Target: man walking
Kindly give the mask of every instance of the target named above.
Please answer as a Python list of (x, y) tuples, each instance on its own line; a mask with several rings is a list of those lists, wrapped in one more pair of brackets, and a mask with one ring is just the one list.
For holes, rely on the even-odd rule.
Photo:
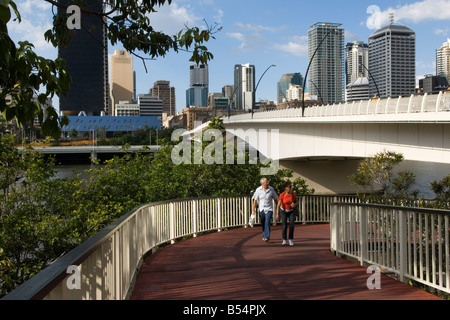
[(262, 228), (263, 234), (263, 241), (269, 242), (270, 238), (270, 231), (271, 221), (273, 214), (273, 200), (277, 205), (278, 201), (278, 197), (275, 191), (269, 184), (269, 180), (266, 178), (262, 178), (260, 182), (261, 186), (256, 190), (252, 198), (253, 199), (252, 214), (254, 217), (256, 214), (256, 209), (257, 203), (259, 206), (259, 213), (261, 221)]

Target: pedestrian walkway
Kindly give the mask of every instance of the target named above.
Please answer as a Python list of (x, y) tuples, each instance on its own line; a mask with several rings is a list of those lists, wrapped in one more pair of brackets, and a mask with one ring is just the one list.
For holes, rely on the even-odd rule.
[(281, 226), (273, 227), (270, 242), (262, 242), (261, 227), (239, 229), (211, 234), (179, 242), (158, 251), (145, 260), (140, 270), (131, 299), (136, 300), (324, 300), (432, 300), (440, 298), (400, 282), (385, 275), (381, 275), (381, 289), (368, 290), (366, 283), (369, 275), (364, 267), (335, 256), (330, 252), (329, 225), (296, 225), (294, 247), (281, 247)]

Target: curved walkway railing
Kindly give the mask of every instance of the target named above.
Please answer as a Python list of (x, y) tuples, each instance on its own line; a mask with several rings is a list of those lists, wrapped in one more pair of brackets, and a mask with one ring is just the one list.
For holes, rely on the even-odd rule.
[(380, 267), (397, 275), (400, 281), (406, 282), (410, 279), (450, 294), (450, 231), (449, 227), (450, 211), (419, 208), (399, 207), (382, 205), (336, 203), (332, 205), (331, 234), (331, 249), (338, 255), (342, 255), (358, 259), (362, 265), (372, 265)]
[[(220, 231), (226, 228), (247, 227), (251, 211), (251, 196), (229, 196), (192, 199), (184, 199), (154, 203), (140, 206), (107, 227), (99, 233), (56, 261), (45, 269), (4, 297), (4, 299), (108, 299), (117, 300), (129, 298), (135, 278), (146, 253), (153, 251), (160, 245), (188, 236), (194, 236), (207, 231)], [(354, 196), (305, 196), (299, 198), (301, 202), (301, 213), (296, 222), (303, 223), (328, 223), (330, 219), (330, 207), (333, 202), (356, 201)]]
[[(304, 117), (322, 117), (345, 116), (371, 115), (386, 114), (405, 114), (435, 112), (445, 112), (450, 111), (450, 93), (445, 93), (441, 92), (437, 94), (412, 95), (408, 97), (390, 98), (374, 100), (367, 100), (329, 105), (325, 105), (313, 107), (309, 107), (305, 109)], [(234, 121), (256, 119), (302, 118), (302, 108), (293, 108), (291, 109), (276, 110), (261, 112), (257, 112), (253, 114), (244, 114), (232, 116), (229, 119), (225, 117), (226, 121)]]

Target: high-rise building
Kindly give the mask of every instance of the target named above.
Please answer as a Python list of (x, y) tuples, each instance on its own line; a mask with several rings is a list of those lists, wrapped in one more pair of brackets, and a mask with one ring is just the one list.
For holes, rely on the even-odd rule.
[(301, 73), (291, 73), (287, 74), (283, 74), (280, 80), (277, 84), (277, 89), (278, 101), (279, 103), (285, 101), (287, 97), (287, 91), (291, 85), (303, 86), (304, 79)]
[(325, 22), (319, 22), (311, 26), (308, 35), (308, 57), (311, 64), (308, 77), (308, 85), (310, 97), (319, 97), (326, 104), (341, 103), (344, 99), (344, 29), (340, 28), (341, 24)]
[(297, 85), (289, 84), (289, 87), (286, 94), (287, 101), (299, 100), (303, 99), (302, 98), (303, 87), (301, 85)]
[(133, 99), (134, 91), (133, 68), (133, 59), (127, 51), (123, 50), (115, 50), (110, 60), (110, 85), (113, 114), (115, 114), (116, 105), (118, 105), (120, 101), (126, 101), (131, 102)]
[(208, 88), (203, 86), (191, 86), (186, 92), (186, 107), (207, 107), (208, 101)]
[(369, 86), (369, 79), (366, 77), (358, 77), (357, 79), (346, 86), (346, 101), (348, 102), (365, 100), (366, 101), (370, 99)]
[(208, 98), (209, 88), (209, 79), (208, 66), (205, 64), (199, 64), (195, 65), (190, 65), (190, 86), (186, 93), (186, 107), (206, 107)]
[(450, 39), (448, 39), (448, 41), (444, 43), (442, 47), (438, 49), (436, 49), (436, 75), (438, 76), (442, 76), (446, 77), (448, 82), (450, 83)]
[(415, 33), (409, 27), (391, 24), (376, 31), (369, 37), (369, 65), (370, 75), (369, 79), (370, 91), (370, 96), (380, 95), (380, 99), (389, 97), (393, 98), (401, 96), (409, 96), (415, 92), (415, 85), (416, 81), (415, 72)]
[(234, 100), (236, 109), (248, 110), (252, 110), (255, 100), (255, 66), (248, 64), (241, 65), (235, 65), (234, 70), (234, 87), (236, 88)]
[(162, 119), (162, 112), (163, 104), (162, 100), (159, 100), (158, 98), (148, 94), (140, 94), (139, 96), (138, 94), (137, 104), (139, 105), (140, 115), (141, 116), (156, 116)]
[(369, 77), (369, 71), (368, 73), (369, 63), (369, 51), (368, 44), (364, 43), (361, 41), (355, 41), (347, 44), (345, 49), (346, 61), (345, 67), (346, 69), (346, 85), (353, 83), (359, 78)]
[[(72, 82), (69, 90), (66, 94), (59, 97), (60, 101), (59, 106), (61, 112), (68, 116), (73, 115), (77, 115), (81, 112), (91, 115), (100, 115), (105, 109), (107, 104), (108, 62), (108, 45), (103, 18), (98, 16), (81, 13), (81, 18), (82, 28), (78, 30), (70, 30), (71, 38), (66, 48), (58, 47), (58, 56), (66, 60), (66, 69), (72, 78)], [(99, 13), (103, 12), (103, 5), (101, 1), (93, 0), (86, 0), (85, 3), (91, 10)], [(69, 0), (57, 0), (63, 6), (58, 9), (58, 14), (66, 14), (64, 7), (68, 5)]]
[(170, 81), (155, 81), (153, 88), (150, 89), (150, 93), (154, 96), (163, 101), (163, 107), (162, 112), (167, 114), (167, 116), (171, 116), (176, 114), (176, 101), (175, 88), (170, 86)]

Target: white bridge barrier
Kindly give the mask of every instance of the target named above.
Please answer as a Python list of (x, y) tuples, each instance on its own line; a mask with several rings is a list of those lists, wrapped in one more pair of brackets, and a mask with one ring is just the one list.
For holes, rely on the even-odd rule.
[[(93, 300), (106, 299), (118, 300), (129, 298), (140, 266), (145, 255), (163, 244), (170, 243), (187, 236), (196, 236), (201, 233), (211, 231), (220, 231), (227, 228), (248, 226), (252, 205), (251, 196), (230, 196), (193, 199), (184, 199), (148, 204), (137, 208), (110, 225), (93, 237), (62, 257), (7, 295), (2, 299), (89, 299)], [(354, 201), (354, 196), (311, 196), (299, 197), (301, 210), (296, 222), (303, 223), (329, 223), (331, 203), (337, 201)], [(259, 224), (259, 214), (255, 222)], [(78, 282), (79, 288), (75, 287)]]
[(450, 294), (450, 244), (449, 225), (450, 211), (429, 209), (363, 204), (336, 203), (332, 205), (331, 232), (331, 250), (339, 256), (348, 256), (359, 260), (362, 265), (376, 265), (396, 275), (400, 281), (406, 282), (410, 279)]
[(306, 118), (317, 117), (357, 116), (368, 115), (377, 115), (408, 114), (438, 112), (446, 112), (450, 111), (450, 92), (446, 93), (441, 92), (437, 94), (412, 95), (408, 97), (404, 97), (369, 100), (356, 101), (338, 104), (307, 107), (302, 115), (302, 108), (296, 108), (258, 112), (251, 114), (232, 115), (228, 121), (236, 121), (254, 119), (256, 120), (261, 119), (299, 118), (303, 116)]

